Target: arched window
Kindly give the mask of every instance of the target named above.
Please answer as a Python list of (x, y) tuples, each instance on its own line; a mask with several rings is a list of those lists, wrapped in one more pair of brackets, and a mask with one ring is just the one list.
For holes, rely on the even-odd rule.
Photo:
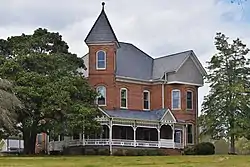
[(175, 89), (173, 90), (172, 91), (172, 108), (173, 110), (177, 110), (181, 109), (181, 95), (180, 90), (176, 89)]
[(97, 52), (96, 55), (96, 68), (99, 69), (106, 69), (106, 52), (105, 52), (101, 50)]
[(97, 104), (103, 106), (107, 105), (106, 104), (106, 87), (104, 86), (98, 86), (97, 89), (96, 88), (98, 94), (97, 99)]
[(143, 109), (145, 110), (149, 110), (150, 108), (150, 92), (146, 90), (144, 90), (143, 93)]
[(121, 88), (120, 93), (120, 107), (123, 108), (127, 108), (127, 89), (125, 88)]

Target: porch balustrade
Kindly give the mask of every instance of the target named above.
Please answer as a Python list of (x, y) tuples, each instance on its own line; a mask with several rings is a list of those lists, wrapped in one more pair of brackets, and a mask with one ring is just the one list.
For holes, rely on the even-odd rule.
[[(136, 140), (134, 143), (134, 140), (116, 139), (112, 139), (111, 143), (113, 146), (132, 147), (137, 147), (156, 148), (183, 148), (183, 144), (181, 143), (176, 143), (171, 140), (162, 139), (159, 141), (154, 141)], [(108, 139), (85, 139), (84, 141), (79, 139), (75, 139), (77, 140), (65, 141), (51, 141), (49, 144), (50, 151), (62, 151), (64, 146), (65, 147), (70, 146), (70, 147), (75, 146), (109, 146), (110, 144), (110, 140)]]

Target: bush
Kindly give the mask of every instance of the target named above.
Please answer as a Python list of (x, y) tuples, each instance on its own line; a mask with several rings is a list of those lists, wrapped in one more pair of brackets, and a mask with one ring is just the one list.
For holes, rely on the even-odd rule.
[(123, 149), (118, 149), (114, 151), (113, 154), (115, 156), (125, 156), (126, 154), (125, 155), (125, 150)]
[(195, 150), (197, 155), (213, 155), (215, 152), (215, 147), (212, 143), (208, 142), (202, 142), (204, 143), (200, 143), (196, 145)]
[(215, 147), (212, 143), (208, 142), (204, 142), (200, 143), (194, 146), (186, 146), (184, 149), (184, 154), (187, 155), (213, 155), (215, 152)]
[(127, 149), (129, 150), (126, 150), (125, 154), (127, 155), (125, 156), (137, 156), (137, 150), (131, 149)]
[(110, 154), (109, 149), (101, 149), (98, 151), (98, 155), (109, 155)]
[(186, 146), (184, 149), (184, 155), (196, 155), (196, 151), (195, 146)]

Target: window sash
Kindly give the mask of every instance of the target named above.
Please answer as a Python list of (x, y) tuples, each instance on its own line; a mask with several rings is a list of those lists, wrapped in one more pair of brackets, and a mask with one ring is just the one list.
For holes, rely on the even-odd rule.
[(97, 87), (97, 94), (98, 92), (97, 100), (97, 104), (100, 105), (106, 105), (106, 88), (104, 86), (101, 86)]
[(96, 59), (96, 62), (97, 69), (106, 69), (106, 53), (103, 51), (99, 51), (95, 54), (97, 54), (96, 57), (97, 61)]
[(180, 109), (180, 105), (181, 107), (180, 102), (180, 91), (178, 90), (173, 90), (172, 93), (172, 109)]
[(193, 92), (189, 92), (191, 91), (187, 92), (187, 100), (186, 98), (187, 102), (187, 109), (193, 109)]
[(120, 101), (121, 99), (120, 104), (122, 108), (127, 108), (127, 90), (126, 89), (122, 89), (120, 95), (120, 99), (121, 97)]
[(150, 108), (149, 103), (150, 97), (149, 92), (145, 91), (143, 93), (143, 101), (144, 99), (143, 108), (145, 109), (149, 109)]

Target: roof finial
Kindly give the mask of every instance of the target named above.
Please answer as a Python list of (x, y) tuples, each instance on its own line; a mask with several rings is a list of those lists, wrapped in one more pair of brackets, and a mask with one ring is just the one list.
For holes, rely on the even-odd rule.
[(104, 11), (105, 2), (102, 2), (102, 8)]

